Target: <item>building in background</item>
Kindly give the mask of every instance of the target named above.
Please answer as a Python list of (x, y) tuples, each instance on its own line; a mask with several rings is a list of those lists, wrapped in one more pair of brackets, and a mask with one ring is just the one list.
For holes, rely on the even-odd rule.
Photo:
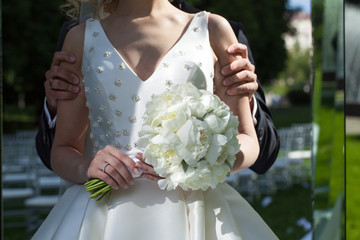
[(312, 46), (312, 30), (311, 17), (310, 13), (308, 13), (301, 11), (299, 11), (292, 15), (290, 22), (290, 29), (291, 29), (290, 33), (286, 33), (283, 37), (285, 41), (286, 49), (290, 50), (294, 48), (297, 43), (302, 51), (303, 50), (310, 49)]

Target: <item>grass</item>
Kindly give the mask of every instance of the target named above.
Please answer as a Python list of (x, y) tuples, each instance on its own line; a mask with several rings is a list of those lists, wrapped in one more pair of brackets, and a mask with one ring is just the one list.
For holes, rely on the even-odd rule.
[(311, 117), (311, 106), (303, 105), (299, 105), (301, 106), (281, 107), (274, 107), (270, 108), (274, 124), (277, 129), (282, 128), (290, 127), (292, 125), (296, 123), (300, 124), (303, 123), (310, 123), (312, 122)]
[(261, 202), (263, 198), (257, 199), (251, 204), (254, 208), (274, 232), (280, 239), (291, 239), (293, 240), (300, 239), (308, 232), (301, 226), (297, 225), (297, 221), (303, 218), (312, 223), (312, 200), (311, 202), (312, 191), (308, 184), (304, 186), (297, 184), (286, 190), (278, 190), (276, 194), (272, 196), (273, 201), (268, 207), (262, 207)]
[(20, 109), (16, 106), (7, 104), (9, 105), (4, 106), (3, 113), (3, 129), (4, 133), (13, 133), (19, 130), (26, 129), (36, 129), (38, 126), (38, 118), (40, 114), (38, 108), (38, 106), (34, 105), (28, 106), (24, 109)]
[(360, 136), (350, 135), (346, 137), (346, 235), (347, 239), (351, 240), (355, 240), (360, 239), (360, 196), (358, 193), (360, 182), (359, 178), (360, 174), (360, 159), (359, 152), (360, 140)]

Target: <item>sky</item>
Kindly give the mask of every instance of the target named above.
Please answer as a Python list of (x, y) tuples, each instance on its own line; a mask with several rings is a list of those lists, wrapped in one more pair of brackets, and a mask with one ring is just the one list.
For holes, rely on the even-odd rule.
[(292, 8), (301, 7), (303, 11), (307, 12), (305, 13), (310, 13), (311, 11), (311, 0), (289, 0), (289, 7)]

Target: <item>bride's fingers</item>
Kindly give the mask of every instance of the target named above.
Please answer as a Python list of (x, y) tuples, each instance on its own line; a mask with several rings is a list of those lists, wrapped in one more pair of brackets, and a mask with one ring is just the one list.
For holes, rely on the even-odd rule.
[[(114, 173), (114, 168), (111, 167), (109, 163), (105, 169), (105, 171), (99, 170), (102, 172), (99, 172), (99, 179), (103, 180), (106, 183), (112, 188), (116, 190), (120, 188), (117, 186), (121, 186), (122, 188), (126, 188), (126, 182), (118, 173)], [(112, 175), (108, 174), (112, 171)], [(115, 178), (115, 174), (119, 176)]]
[(143, 161), (145, 161), (145, 158), (143, 157), (143, 153), (139, 152), (137, 153), (136, 153), (135, 157), (140, 160)]
[(98, 151), (91, 163), (91, 164), (88, 170), (88, 174), (89, 178), (100, 178), (113, 188), (117, 190), (117, 186), (120, 186), (125, 189), (128, 188), (128, 185), (132, 185), (135, 182), (132, 176), (124, 162), (131, 162), (127, 164), (134, 166), (132, 167), (134, 170), (135, 164), (130, 157), (130, 161), (124, 158), (129, 157), (125, 154), (120, 154), (116, 151), (114, 147), (108, 146), (103, 149)]
[[(124, 165), (132, 172), (135, 174), (139, 174), (139, 170), (135, 167), (135, 163), (134, 160), (120, 150), (112, 146), (107, 146), (106, 148), (109, 153), (115, 157), (117, 159)], [(126, 179), (127, 181), (130, 179)]]
[(149, 173), (143, 172), (141, 176), (143, 178), (145, 178), (149, 180), (156, 181), (163, 179), (163, 178), (157, 175), (154, 175)]
[(139, 168), (144, 172), (149, 173), (154, 175), (158, 175), (157, 174), (152, 166), (145, 163), (146, 162), (139, 161), (138, 162), (137, 161), (135, 165), (138, 169)]
[(120, 162), (116, 159), (115, 161), (110, 161), (108, 166), (106, 167), (104, 172), (116, 182), (121, 188), (126, 189), (128, 188), (128, 186), (133, 184), (134, 182), (134, 180), (131, 174), (127, 168)]

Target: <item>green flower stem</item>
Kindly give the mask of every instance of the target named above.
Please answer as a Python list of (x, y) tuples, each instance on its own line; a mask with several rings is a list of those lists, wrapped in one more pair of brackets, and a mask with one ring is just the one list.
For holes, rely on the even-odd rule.
[(113, 189), (110, 189), (106, 191), (95, 201), (98, 202), (103, 198), (103, 197), (107, 195), (107, 193), (111, 192)]
[(83, 184), (85, 185), (85, 189), (91, 194), (90, 197), (91, 198), (98, 198), (96, 202), (98, 202), (106, 195), (113, 190), (108, 184), (103, 181), (99, 179), (92, 179)]
[(99, 190), (95, 192), (90, 195), (90, 198), (96, 198), (100, 195), (107, 191), (108, 189), (112, 189), (111, 188), (110, 186), (105, 186), (107, 187), (102, 188)]
[(99, 179), (92, 179), (88, 181), (84, 184), (87, 185), (92, 185), (93, 184), (102, 181)]
[(90, 191), (91, 190), (103, 187), (107, 185), (106, 183), (102, 182), (97, 182), (99, 183), (94, 183), (96, 184), (86, 186), (86, 190)]

